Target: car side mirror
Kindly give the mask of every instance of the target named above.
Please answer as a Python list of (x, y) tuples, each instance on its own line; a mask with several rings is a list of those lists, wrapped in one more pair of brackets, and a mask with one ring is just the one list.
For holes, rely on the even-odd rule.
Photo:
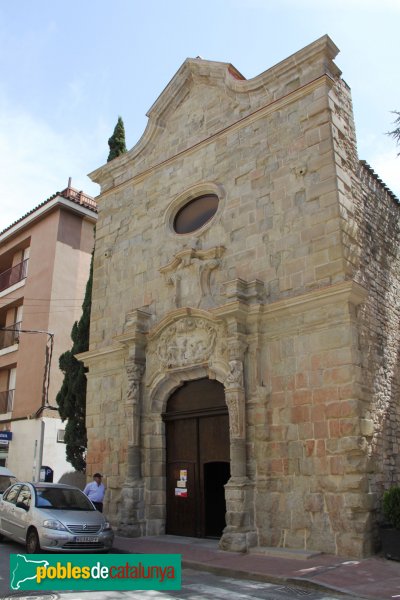
[(16, 505), (16, 507), (21, 508), (27, 511), (29, 510), (29, 506), (22, 502), (17, 502)]

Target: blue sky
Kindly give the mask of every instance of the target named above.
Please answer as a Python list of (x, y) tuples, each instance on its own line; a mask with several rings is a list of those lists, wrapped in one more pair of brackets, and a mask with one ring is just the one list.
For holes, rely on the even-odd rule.
[(396, 194), (400, 196), (400, 148), (384, 133), (393, 128), (393, 110), (400, 110), (400, 37), (398, 33), (400, 20), (400, 0), (205, 0), (199, 1), (185, 0), (21, 0), (14, 2), (0, 2), (0, 231), (65, 185), (71, 175), (73, 186), (95, 196), (100, 190), (86, 175), (106, 162), (109, 148), (107, 142), (120, 114), (124, 120), (128, 150), (137, 143), (147, 124), (146, 113), (186, 58), (200, 56), (205, 59), (230, 62), (247, 78), (254, 77), (326, 33), (331, 37), (340, 50), (336, 62), (351, 88), (357, 133), (359, 157), (366, 160)]

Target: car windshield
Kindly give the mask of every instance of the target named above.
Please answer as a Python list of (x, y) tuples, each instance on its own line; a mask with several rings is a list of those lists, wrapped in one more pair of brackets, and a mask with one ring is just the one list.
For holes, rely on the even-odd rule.
[(6, 475), (0, 475), (0, 493), (2, 493), (11, 485), (17, 482), (17, 480), (15, 477)]
[(82, 491), (78, 489), (60, 488), (56, 488), (41, 486), (36, 488), (36, 498), (35, 507), (42, 508), (60, 510), (95, 511), (95, 508)]

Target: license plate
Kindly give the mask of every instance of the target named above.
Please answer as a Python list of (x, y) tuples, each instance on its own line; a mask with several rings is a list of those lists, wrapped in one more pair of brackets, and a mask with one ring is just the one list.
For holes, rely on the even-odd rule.
[(75, 538), (75, 542), (80, 543), (78, 542), (86, 543), (84, 542), (88, 543), (92, 542), (95, 543), (99, 541), (98, 537), (88, 536), (76, 536)]

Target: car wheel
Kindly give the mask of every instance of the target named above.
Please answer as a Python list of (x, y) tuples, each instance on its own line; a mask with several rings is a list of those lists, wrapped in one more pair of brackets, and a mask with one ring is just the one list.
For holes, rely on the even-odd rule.
[(40, 544), (38, 535), (36, 529), (32, 529), (28, 531), (28, 532), (26, 540), (26, 545), (27, 553), (30, 554), (34, 554), (39, 552), (40, 550)]

